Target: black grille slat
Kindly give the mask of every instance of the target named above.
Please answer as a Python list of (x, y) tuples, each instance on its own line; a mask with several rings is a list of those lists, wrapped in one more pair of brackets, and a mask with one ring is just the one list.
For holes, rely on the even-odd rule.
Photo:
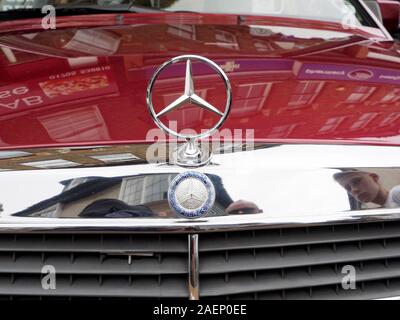
[(268, 230), (261, 230), (245, 232), (229, 232), (227, 237), (225, 233), (212, 234), (206, 237), (203, 237), (199, 247), (200, 252), (205, 252), (227, 250), (236, 250), (260, 248), (269, 248), (293, 246), (332, 243), (337, 243), (353, 241), (358, 241), (400, 238), (400, 222), (393, 222), (391, 223), (386, 223), (383, 228), (381, 223), (369, 224), (355, 224), (335, 226), (333, 230), (331, 226), (304, 228), (282, 229)]
[[(237, 297), (252, 299), (277, 298), (281, 299), (296, 298), (296, 293), (303, 299), (318, 299), (319, 292), (334, 288), (335, 295), (342, 290), (341, 282), (345, 275), (341, 273), (343, 265), (353, 265), (357, 271), (356, 276), (360, 289), (368, 290), (369, 285), (378, 281), (390, 284), (400, 278), (400, 223), (396, 221), (388, 221), (383, 223), (364, 223), (279, 229), (229, 232), (200, 235), (200, 295), (204, 297), (229, 299)], [(366, 297), (379, 298), (391, 295), (378, 291), (370, 295), (354, 293), (348, 297)]]
[[(392, 278), (390, 288), (382, 281), (374, 281), (364, 284), (364, 290), (361, 289), (361, 284), (358, 284), (356, 290), (350, 290), (338, 289), (337, 291), (335, 286), (326, 286), (313, 288), (313, 294), (311, 298), (307, 290), (303, 289), (286, 290), (284, 298), (281, 291), (267, 292), (259, 292), (257, 296), (259, 300), (281, 300), (285, 299), (294, 300), (319, 300), (323, 299), (332, 300), (350, 300), (373, 299), (382, 299), (400, 296), (400, 279), (393, 279)], [(240, 294), (238, 295), (233, 295), (229, 296), (229, 300), (235, 300), (252, 299), (251, 294)]]
[(0, 255), (0, 274), (7, 273), (40, 273), (44, 265), (49, 265), (54, 266), (58, 274), (129, 274), (133, 275), (140, 274), (187, 274), (187, 257), (184, 255), (167, 255), (161, 259), (157, 256), (147, 257), (132, 257), (129, 265), (128, 256), (123, 255), (111, 256), (106, 255), (102, 259), (97, 255), (81, 254), (77, 256), (72, 261), (69, 255), (55, 255), (52, 253), (47, 253), (44, 260), (41, 255), (29, 253), (19, 253), (14, 261), (10, 255)]
[[(230, 275), (228, 283), (220, 277), (206, 277), (201, 280), (201, 296), (208, 296), (229, 295), (243, 293), (283, 290), (298, 288), (307, 288), (341, 284), (344, 275), (336, 272), (329, 266), (315, 268), (310, 275), (306, 269), (301, 269), (287, 270), (284, 278), (281, 278), (277, 271), (271, 272), (259, 272), (255, 280), (250, 273)], [(394, 278), (400, 278), (400, 261), (393, 263), (386, 269), (382, 262), (372, 262), (362, 269), (356, 268), (357, 274), (357, 281), (370, 281)]]
[(392, 241), (385, 248), (378, 242), (369, 242), (364, 244), (362, 250), (354, 243), (339, 244), (335, 251), (328, 245), (312, 247), (309, 253), (306, 247), (287, 247), (283, 256), (279, 250), (258, 250), (255, 256), (252, 251), (233, 251), (229, 253), (229, 258), (227, 261), (225, 253), (215, 253), (204, 255), (200, 261), (200, 272), (203, 274), (234, 272), (240, 272), (252, 270), (263, 270), (285, 268), (290, 268), (302, 266), (312, 266), (324, 264), (343, 263), (343, 262), (352, 263), (359, 261), (366, 261), (387, 258), (393, 258), (400, 257), (400, 240)]
[(82, 276), (74, 278), (72, 284), (67, 276), (57, 276), (56, 286), (56, 290), (44, 290), (41, 285), (41, 278), (37, 275), (28, 276), (27, 274), (21, 277), (17, 277), (12, 285), (7, 277), (0, 276), (0, 295), (48, 296), (65, 296), (88, 297), (139, 297), (144, 298), (149, 297), (182, 298), (187, 297), (187, 281), (186, 277), (171, 277), (163, 279), (160, 286), (157, 277), (142, 277), (133, 279), (132, 283), (130, 284), (127, 277), (105, 277), (100, 284), (98, 277), (93, 276), (89, 277)]
[(35, 252), (104, 252), (115, 253), (127, 251), (132, 252), (170, 252), (183, 253), (187, 252), (187, 242), (185, 237), (180, 236), (163, 236), (164, 238), (145, 236), (146, 235), (132, 237), (126, 236), (116, 236), (82, 235), (78, 236), (68, 235), (48, 235), (44, 236), (38, 235), (0, 235), (0, 252), (25, 252), (30, 251)]
[[(141, 234), (136, 235), (118, 234), (22, 234), (14, 235), (0, 234), (0, 297), (58, 297), (62, 298), (81, 297), (115, 297), (138, 298), (188, 298), (187, 286), (188, 260), (187, 235), (155, 235)], [(54, 267), (56, 274), (56, 290), (43, 290), (41, 278), (46, 275), (47, 270), (41, 271), (44, 266)]]

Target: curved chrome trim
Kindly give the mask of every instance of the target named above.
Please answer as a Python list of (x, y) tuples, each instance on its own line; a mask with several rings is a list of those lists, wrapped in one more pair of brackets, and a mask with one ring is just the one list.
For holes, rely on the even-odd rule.
[[(373, 206), (360, 206), (349, 198), (347, 191), (334, 180), (334, 175), (349, 169), (369, 170), (378, 172), (385, 186), (391, 189), (400, 182), (400, 147), (358, 146), (290, 145), (262, 145), (251, 151), (220, 154), (211, 165), (195, 170), (216, 178), (212, 181), (218, 187), (219, 205), (213, 216), (208, 216), (192, 221), (175, 217), (169, 210), (167, 200), (159, 202), (140, 198), (131, 205), (151, 205), (152, 214), (141, 215), (136, 218), (122, 218), (93, 215), (80, 215), (94, 209), (85, 210), (98, 199), (125, 200), (121, 195), (124, 179), (149, 176), (168, 175), (168, 180), (173, 175), (184, 172), (184, 169), (166, 165), (143, 164), (103, 167), (0, 172), (0, 188), (2, 192), (0, 201), (3, 205), (3, 211), (0, 216), (0, 233), (59, 232), (125, 232), (150, 233), (154, 232), (167, 233), (192, 233), (296, 227), (332, 224), (374, 222), (393, 220), (400, 220), (400, 205), (396, 208), (372, 208)], [(242, 200), (247, 201), (245, 208), (228, 209)], [(250, 214), (251, 203), (259, 208), (258, 214)], [(85, 186), (81, 180), (96, 178)], [(100, 194), (105, 188), (109, 188), (106, 194)], [(78, 202), (85, 197), (89, 197), (88, 201)], [(167, 191), (165, 182), (162, 190)], [(71, 182), (77, 182), (76, 186)]]
[(189, 253), (188, 258), (189, 280), (189, 300), (199, 300), (199, 249), (198, 240), (199, 236), (197, 234), (193, 234), (188, 236)]
[(336, 224), (343, 224), (373, 222), (383, 222), (387, 221), (400, 220), (400, 209), (379, 209), (375, 210), (361, 211), (349, 213), (341, 213), (315, 216), (288, 218), (275, 218), (261, 217), (257, 214), (251, 215), (217, 217), (207, 218), (196, 220), (172, 219), (92, 219), (88, 220), (70, 219), (34, 218), (8, 218), (0, 219), (0, 233), (38, 233), (42, 232), (51, 233), (68, 233), (72, 232), (77, 233), (111, 233), (115, 232), (124, 233), (192, 233), (213, 232), (240, 231), (260, 229), (294, 228), (294, 227), (317, 226)]
[(387, 301), (395, 301), (400, 300), (400, 296), (393, 296), (395, 297), (391, 297), (385, 298), (376, 299), (374, 300)]

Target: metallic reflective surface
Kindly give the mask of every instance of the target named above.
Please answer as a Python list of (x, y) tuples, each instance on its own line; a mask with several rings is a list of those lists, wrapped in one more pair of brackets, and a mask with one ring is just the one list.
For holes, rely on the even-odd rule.
[(188, 261), (189, 267), (189, 300), (199, 300), (200, 296), (199, 279), (199, 247), (198, 240), (199, 236), (197, 234), (193, 234), (188, 236), (189, 248), (189, 257)]
[[(147, 104), (150, 113), (153, 119), (159, 128), (163, 130), (170, 135), (183, 139), (188, 139), (192, 140), (197, 139), (204, 138), (211, 135), (216, 130), (221, 127), (229, 114), (232, 101), (232, 90), (230, 82), (224, 71), (214, 62), (202, 56), (190, 55), (182, 55), (184, 56), (175, 57), (169, 61), (166, 62), (158, 68), (150, 81), (147, 91)], [(192, 104), (207, 111), (217, 114), (220, 118), (218, 122), (208, 130), (199, 134), (181, 134), (171, 129), (162, 122), (160, 118), (161, 117), (183, 106)], [(186, 67), (184, 93), (177, 99), (157, 113), (154, 108), (152, 95), (155, 82), (162, 71), (172, 65), (186, 60)], [(192, 61), (199, 61), (210, 67), (219, 75), (223, 82), (226, 90), (226, 102), (223, 112), (200, 97), (196, 94), (192, 69)]]
[(393, 297), (385, 298), (381, 299), (377, 299), (375, 300), (386, 301), (396, 301), (400, 300), (400, 296), (395, 296)]
[[(172, 59), (160, 66), (154, 74), (148, 86), (146, 100), (149, 111), (154, 121), (158, 127), (169, 135), (186, 140), (187, 144), (174, 150), (173, 155), (170, 159), (170, 164), (177, 164), (184, 167), (198, 167), (207, 164), (211, 159), (211, 154), (208, 148), (199, 145), (197, 140), (203, 138), (208, 137), (219, 128), (221, 127), (229, 114), (232, 101), (232, 90), (230, 82), (224, 71), (214, 62), (202, 56), (190, 55), (183, 55)], [(186, 61), (186, 68), (183, 94), (160, 111), (156, 112), (153, 103), (153, 93), (155, 82), (161, 73), (171, 65), (182, 61)], [(219, 75), (225, 86), (226, 92), (226, 102), (224, 112), (222, 112), (217, 108), (196, 94), (192, 66), (192, 61), (200, 62), (213, 69)], [(170, 113), (177, 109), (183, 114), (188, 111), (181, 108), (190, 105), (218, 115), (220, 118), (212, 127), (199, 133), (191, 134), (183, 134), (171, 129), (169, 125), (166, 125), (162, 119)]]
[[(0, 185), (2, 210), (0, 221), (0, 231), (7, 232), (45, 230), (49, 231), (64, 230), (103, 232), (121, 231), (152, 232), (196, 232), (226, 230), (268, 228), (332, 223), (394, 220), (400, 218), (400, 208), (397, 204), (397, 187), (400, 183), (400, 171), (398, 164), (400, 149), (396, 147), (303, 145), (258, 145), (255, 150), (228, 153), (215, 156), (213, 163), (196, 171), (205, 173), (216, 188), (216, 202), (208, 215), (195, 221), (187, 221), (175, 215), (168, 205), (167, 194), (170, 180), (186, 170), (163, 164), (141, 164), (121, 166), (20, 171), (6, 171), (0, 173)], [(346, 187), (334, 179), (337, 174), (346, 175), (348, 170), (359, 172), (361, 176), (351, 181), (352, 189), (348, 191)], [(356, 182), (365, 178), (367, 185), (361, 192), (357, 188)], [(381, 205), (376, 195), (378, 191), (386, 196)], [(392, 199), (386, 203), (386, 198)]]

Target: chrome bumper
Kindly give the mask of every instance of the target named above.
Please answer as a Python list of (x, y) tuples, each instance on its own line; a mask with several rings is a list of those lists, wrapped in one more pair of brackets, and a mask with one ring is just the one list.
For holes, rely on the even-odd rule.
[[(190, 233), (296, 227), (331, 224), (389, 221), (400, 219), (400, 206), (387, 208), (356, 202), (333, 178), (334, 174), (350, 168), (376, 173), (380, 178), (380, 182), (388, 189), (400, 183), (400, 148), (375, 146), (275, 145), (258, 145), (256, 150), (224, 154), (214, 157), (212, 164), (197, 170), (213, 177), (216, 184), (218, 207), (215, 214), (191, 221), (176, 217), (170, 209), (166, 200), (168, 183), (173, 176), (186, 170), (164, 164), (145, 164), (138, 162), (128, 165), (106, 166), (96, 166), (92, 163), (76, 168), (61, 169), (15, 170), (0, 172), (0, 202), (4, 206), (0, 218), (0, 232), (131, 232)], [(151, 215), (138, 213), (138, 218), (111, 218), (92, 216), (93, 211), (83, 214), (89, 205), (99, 199), (106, 199), (125, 202), (140, 211), (142, 205), (151, 210)], [(228, 204), (238, 201), (253, 204), (257, 209), (227, 212)], [(89, 157), (97, 149), (85, 149), (85, 154)], [(68, 153), (69, 159), (74, 159), (74, 150)], [(107, 149), (108, 155), (113, 153), (113, 147)], [(34, 155), (38, 157), (43, 154), (42, 150)], [(82, 159), (82, 151), (78, 150), (79, 158)], [(21, 162), (14, 167), (21, 168)], [(60, 150), (53, 149), (55, 155)]]

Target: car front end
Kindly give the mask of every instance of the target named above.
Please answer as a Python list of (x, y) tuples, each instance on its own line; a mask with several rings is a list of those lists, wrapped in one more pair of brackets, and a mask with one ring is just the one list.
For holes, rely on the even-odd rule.
[(0, 299), (88, 298), (173, 299), (380, 299), (400, 297), (400, 148), (400, 45), (388, 31), (371, 7), (362, 1), (316, 1), (310, 10), (300, 6), (302, 1), (236, 1), (228, 6), (224, 1), (134, 1), (128, 4), (51, 3), (46, 17), (39, 7), (4, 10), (0, 30)]

